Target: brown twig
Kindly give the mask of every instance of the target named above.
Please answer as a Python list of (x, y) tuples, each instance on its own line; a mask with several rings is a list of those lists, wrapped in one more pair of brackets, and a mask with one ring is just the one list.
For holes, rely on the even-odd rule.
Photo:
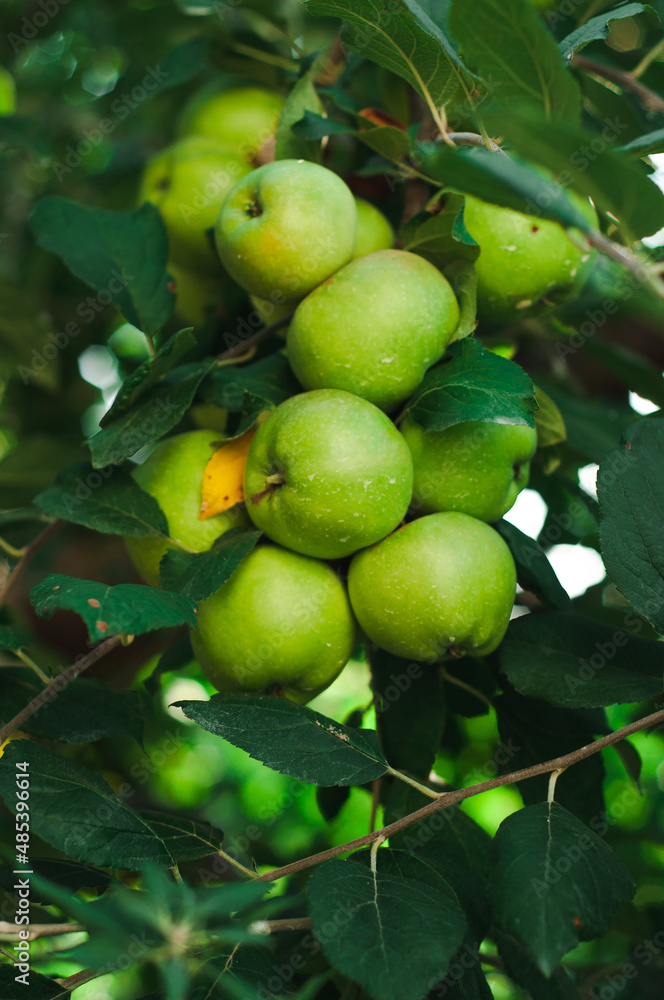
[(0, 607), (5, 603), (11, 590), (18, 580), (29, 562), (33, 556), (37, 551), (51, 535), (58, 528), (64, 523), (61, 519), (56, 519), (49, 524), (33, 541), (29, 543), (23, 551), (21, 558), (0, 588)]
[[(33, 940), (37, 938), (44, 937), (53, 936), (84, 931), (85, 929), (82, 925), (75, 923), (60, 924), (54, 923), (52, 924), (30, 924), (20, 930), (25, 931), (28, 935), (27, 940)], [(0, 939), (16, 940), (19, 936), (19, 929), (15, 924), (3, 921), (0, 921)]]
[(106, 654), (122, 643), (122, 635), (115, 635), (97, 644), (86, 654), (81, 656), (60, 674), (31, 701), (23, 709), (0, 730), (0, 745), (40, 708), (54, 697), (73, 680)]
[(571, 66), (602, 77), (618, 84), (622, 87), (633, 92), (648, 109), (655, 111), (664, 112), (664, 99), (656, 92), (643, 84), (634, 76), (630, 73), (588, 58), (575, 53), (571, 61)]
[(237, 357), (252, 348), (272, 334), (290, 323), (293, 313), (291, 313), (286, 316), (282, 317), (258, 331), (250, 337), (242, 341), (218, 355), (216, 359), (220, 361)]
[(587, 758), (639, 731), (664, 723), (664, 709), (641, 719), (566, 755), (458, 790), (442, 794), (435, 800), (418, 810), (380, 829), (362, 837), (285, 866), (260, 875), (258, 880), (270, 882), (311, 867), (353, 850), (367, 846), (378, 840), (384, 840), (413, 824), (427, 818), (439, 810), (455, 805), (465, 799), (501, 786), (511, 784), (542, 774), (566, 768)]
[(290, 918), (271, 920), (261, 920), (253, 923), (250, 928), (255, 933), (267, 935), (277, 932), (282, 932), (302, 930), (310, 930), (312, 926), (311, 918), (306, 917), (300, 918)]

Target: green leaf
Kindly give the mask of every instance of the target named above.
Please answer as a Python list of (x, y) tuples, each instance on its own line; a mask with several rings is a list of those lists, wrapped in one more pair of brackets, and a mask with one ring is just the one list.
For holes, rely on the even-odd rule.
[(570, 62), (573, 54), (593, 41), (607, 38), (611, 30), (611, 24), (616, 20), (630, 18), (646, 11), (650, 12), (658, 20), (657, 14), (651, 6), (633, 2), (627, 3), (589, 19), (586, 23), (574, 30), (559, 43), (559, 49), (566, 63)]
[(394, 4), (387, 6), (380, 0), (307, 0), (306, 7), (313, 16), (328, 16), (340, 18), (345, 22), (341, 35), (345, 48), (373, 61), (406, 80), (428, 103), (436, 108), (449, 103), (455, 96), (458, 86), (458, 70), (439, 41), (431, 36), (410, 14)]
[[(596, 133), (586, 131), (567, 122), (546, 122), (534, 116), (501, 113), (487, 115), (487, 126), (500, 132), (514, 153), (542, 167), (556, 177), (559, 184), (591, 198), (599, 211), (612, 214), (619, 220), (620, 228), (631, 239), (651, 235), (664, 226), (664, 195), (643, 169), (628, 157), (610, 148), (620, 133), (620, 126), (608, 125), (609, 135), (600, 139), (602, 148), (598, 150)], [(549, 195), (542, 194), (529, 213), (537, 216), (547, 203), (547, 197), (558, 197), (558, 186), (549, 180)]]
[(543, 699), (554, 705), (570, 708), (598, 707), (643, 701), (664, 692), (664, 647), (660, 644), (572, 612), (553, 611), (541, 614), (523, 616), (511, 622), (506, 635), (497, 652), (500, 669), (516, 690), (525, 695)]
[(177, 863), (193, 861), (210, 854), (215, 854), (221, 845), (224, 835), (222, 831), (210, 824), (183, 816), (174, 815), (153, 810), (139, 810), (137, 814), (146, 822), (163, 843), (171, 856)]
[(35, 502), (47, 515), (80, 524), (100, 532), (138, 537), (169, 537), (168, 524), (166, 518), (154, 497), (142, 490), (131, 476), (122, 473), (115, 467), (111, 466), (101, 472), (96, 470), (88, 463), (76, 463), (61, 470), (53, 484), (35, 498)]
[(141, 585), (123, 584), (112, 587), (93, 581), (83, 580), (58, 574), (51, 574), (30, 590), (31, 603), (40, 617), (51, 617), (56, 610), (72, 610), (81, 615), (87, 625), (91, 640), (96, 641), (118, 634), (142, 634), (156, 629), (186, 624), (196, 628), (195, 604), (184, 596)]
[(192, 332), (193, 328), (189, 327), (181, 330), (175, 334), (157, 351), (155, 355), (137, 367), (133, 373), (125, 379), (110, 408), (101, 419), (100, 426), (106, 427), (121, 415), (131, 409), (146, 392), (155, 386), (164, 375), (171, 370), (176, 362), (196, 345), (197, 341)]
[(652, 155), (652, 154), (664, 152), (664, 127), (645, 134), (636, 138), (622, 146), (618, 147), (616, 152), (624, 153), (630, 156), (639, 158)]
[[(420, 1000), (434, 983), (442, 978), (464, 937), (466, 922), (455, 895), (442, 878), (437, 878), (429, 866), (405, 853), (382, 849), (377, 852), (377, 868), (375, 872), (353, 859), (346, 861), (335, 859), (316, 868), (307, 884), (313, 928), (327, 958), (336, 969), (357, 982), (379, 1000)], [(335, 933), (325, 932), (328, 927), (335, 927)]]
[(201, 601), (217, 591), (229, 579), (245, 557), (252, 551), (261, 535), (261, 531), (242, 528), (233, 528), (218, 539), (210, 550), (197, 554), (192, 554), (170, 550), (165, 554), (160, 563), (160, 582), (166, 590), (181, 594), (195, 602)]
[[(145, 712), (144, 700), (138, 692), (110, 690), (97, 680), (82, 677), (62, 690), (20, 726), (22, 730), (43, 739), (72, 743), (88, 743), (116, 735), (127, 735), (141, 745)], [(16, 669), (0, 671), (0, 717), (5, 724), (16, 715), (44, 689), (30, 671)]]
[[(73, 894), (83, 889), (106, 888), (111, 885), (123, 884), (110, 873), (99, 868), (65, 859), (45, 858), (36, 858), (30, 857), (30, 868), (44, 879), (63, 887)], [(11, 892), (16, 881), (15, 864), (0, 865), (0, 888)], [(31, 903), (50, 902), (46, 896), (43, 900), (34, 887), (31, 897)]]
[(37, 507), (33, 505), (26, 505), (26, 506), (8, 510), (0, 511), (0, 527), (4, 527), (7, 525), (32, 521), (38, 521), (43, 519), (42, 511)]
[(293, 125), (292, 130), (296, 135), (308, 140), (319, 140), (329, 135), (340, 134), (351, 135), (388, 160), (397, 162), (410, 154), (411, 144), (408, 133), (399, 128), (391, 126), (366, 127), (366, 119), (359, 118), (360, 128), (334, 121), (307, 110), (303, 117)]
[(457, 42), (465, 64), (487, 81), (491, 98), (498, 105), (509, 106), (511, 110), (527, 107), (535, 110), (548, 119), (578, 119), (581, 111), (581, 95), (575, 79), (566, 68), (557, 46), (529, 0), (476, 0), (473, 7), (473, 16), (469, 18), (467, 0), (451, 0), (448, 22), (450, 32)]
[(661, 598), (664, 574), (664, 551), (662, 544), (664, 497), (664, 419), (653, 418), (639, 421), (628, 429), (620, 446), (607, 454), (600, 465), (597, 481), (598, 496), (600, 505), (600, 532), (603, 558), (609, 575), (620, 592), (634, 607), (650, 621), (660, 634), (664, 634), (664, 611)]
[(190, 80), (199, 74), (205, 65), (207, 58), (207, 40), (203, 35), (189, 39), (168, 52), (158, 65), (157, 70), (164, 80), (153, 92), (170, 89)]
[(562, 957), (579, 943), (605, 933), (616, 907), (633, 896), (634, 884), (631, 877), (610, 847), (579, 820), (557, 803), (543, 803), (520, 810), (503, 821), (495, 837), (497, 860), (490, 882), (490, 895), (493, 903), (495, 924), (522, 942), (540, 970), (548, 977), (552, 974)]
[(449, 0), (445, 0), (445, 4), (440, 4), (440, 0), (404, 0), (405, 5), (413, 14), (418, 22), (431, 36), (437, 40), (446, 53), (450, 60), (470, 75), (468, 69), (463, 63), (448, 34), (447, 20), (449, 5)]
[(291, 130), (294, 135), (304, 140), (311, 141), (319, 141), (331, 135), (338, 134), (348, 134), (355, 135), (357, 131), (353, 125), (341, 123), (318, 113), (306, 109), (301, 118), (291, 126)]
[(475, 261), (481, 249), (467, 231), (463, 222), (463, 198), (458, 195), (449, 195), (445, 200), (442, 210), (435, 214), (425, 211), (419, 213), (402, 226), (399, 234), (404, 244), (404, 249), (421, 255), (441, 270), (447, 265), (460, 258), (470, 261)]
[(535, 397), (538, 405), (538, 409), (535, 414), (535, 423), (539, 448), (548, 447), (565, 442), (567, 434), (563, 417), (559, 409), (549, 395), (535, 384)]
[(523, 986), (534, 1000), (579, 1000), (579, 992), (566, 969), (560, 965), (548, 978), (537, 967), (524, 947), (513, 937), (494, 928), (492, 934), (497, 945), (499, 954), (503, 960), (507, 974), (517, 984)]
[(20, 446), (13, 447), (0, 461), (0, 494), (3, 503), (9, 508), (29, 503), (37, 493), (49, 486), (61, 468), (69, 463), (86, 458), (84, 449), (77, 444), (75, 445), (63, 435), (58, 436), (41, 433), (22, 435)]
[(199, 386), (214, 361), (210, 358), (198, 363), (184, 365), (169, 372), (130, 409), (113, 422), (107, 425), (89, 440), (93, 466), (100, 469), (108, 465), (119, 465), (141, 448), (158, 440), (180, 422), (185, 412), (189, 409)]
[(54, 980), (42, 975), (31, 968), (26, 979), (17, 984), (16, 977), (21, 974), (14, 964), (1, 964), (0, 969), (0, 995), (7, 998), (13, 997), (20, 998), (24, 994), (17, 991), (25, 989), (25, 995), (29, 996), (29, 1000), (66, 1000), (72, 996), (71, 991)]
[(304, 139), (290, 127), (300, 121), (305, 113), (321, 114), (324, 109), (314, 84), (319, 68), (316, 61), (310, 69), (298, 80), (286, 99), (280, 114), (275, 136), (275, 159), (303, 159), (321, 163), (321, 139)]
[(549, 607), (559, 610), (564, 610), (570, 606), (570, 597), (560, 583), (544, 551), (539, 543), (504, 519), (492, 524), (508, 545), (514, 559), (517, 571), (517, 580), (522, 588), (533, 593)]
[[(224, 949), (213, 962), (205, 962), (204, 974), (215, 981), (214, 993), (206, 986), (202, 987), (200, 997), (194, 995), (191, 1000), (212, 1000), (217, 997), (234, 1000), (271, 1000), (275, 997), (284, 995), (284, 977), (285, 969), (283, 964), (265, 948), (260, 948), (253, 944), (245, 944), (232, 951)], [(291, 968), (290, 972), (294, 977), (295, 973)]]
[[(538, 170), (509, 156), (497, 154), (481, 148), (454, 148), (430, 144), (420, 144), (424, 172), (444, 185), (445, 189), (471, 195), (485, 201), (527, 214), (532, 214), (557, 222), (565, 228), (575, 228), (587, 233), (593, 228), (567, 197), (563, 188), (549, 180)], [(551, 130), (552, 122), (545, 127)]]
[(11, 811), (16, 812), (16, 764), (27, 761), (30, 781), (30, 819), (32, 832), (72, 859), (108, 868), (135, 870), (150, 861), (164, 867), (172, 867), (173, 861), (164, 844), (146, 823), (117, 796), (102, 778), (76, 763), (34, 742), (20, 739), (10, 742), (0, 760), (0, 796)]
[(545, 384), (546, 391), (551, 397), (561, 413), (565, 424), (568, 446), (589, 462), (600, 462), (608, 450), (616, 446), (626, 429), (634, 420), (635, 414), (629, 405), (617, 399), (613, 399), (609, 402), (600, 398), (591, 396), (581, 396), (547, 380)]
[(430, 665), (404, 660), (377, 648), (371, 659), (374, 688), (382, 701), (379, 715), (382, 747), (392, 767), (425, 777), (430, 773), (441, 738), (445, 721), (445, 704), (441, 680), (437, 670)]
[(308, 708), (274, 696), (239, 693), (216, 694), (208, 701), (183, 701), (175, 703), (191, 719), (210, 732), (227, 740), (267, 766), (306, 782), (321, 785), (363, 784), (385, 773), (388, 766), (381, 750), (376, 733), (370, 730), (353, 729), (336, 722)]
[(0, 650), (9, 650), (15, 652), (23, 648), (31, 645), (34, 640), (29, 630), (17, 625), (0, 625)]
[(452, 337), (452, 342), (464, 339), (472, 334), (477, 326), (477, 272), (470, 260), (456, 259), (444, 268), (444, 274), (454, 290), (460, 308), (459, 321)]
[(629, 389), (654, 402), (660, 407), (664, 407), (664, 382), (660, 366), (654, 364), (640, 354), (620, 345), (596, 338), (587, 340), (583, 346), (583, 354), (598, 362), (601, 366), (620, 379)]
[[(112, 211), (84, 206), (57, 196), (46, 196), (37, 203), (30, 218), (30, 223), (38, 245), (62, 258), (73, 274), (98, 292), (96, 303), (112, 302), (128, 321), (149, 335), (155, 332), (170, 318), (176, 296), (168, 290), (168, 277), (166, 270), (168, 243), (165, 225), (158, 210), (150, 203), (131, 211)], [(88, 305), (91, 320), (96, 311)], [(86, 321), (85, 309), (78, 314)]]
[(418, 389), (406, 404), (405, 411), (426, 430), (440, 430), (458, 423), (472, 420), (534, 426), (533, 412), (536, 407), (533, 383), (520, 366), (483, 348), (479, 341), (472, 338), (461, 341), (452, 348), (452, 356), (428, 371)]
[(213, 370), (200, 387), (202, 398), (222, 408), (235, 412), (260, 407), (263, 411), (277, 406), (292, 395), (302, 391), (301, 387), (292, 373), (286, 355), (279, 351), (252, 364), (240, 367), (224, 368)]

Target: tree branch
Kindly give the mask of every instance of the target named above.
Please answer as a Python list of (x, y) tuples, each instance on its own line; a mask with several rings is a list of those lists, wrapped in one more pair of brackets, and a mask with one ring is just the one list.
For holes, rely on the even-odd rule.
[(234, 358), (249, 350), (272, 334), (290, 323), (294, 313), (291, 313), (286, 316), (284, 316), (258, 331), (250, 337), (240, 342), (217, 356), (217, 360), (221, 361), (227, 359)]
[[(29, 924), (24, 929), (28, 934), (27, 940), (33, 940), (38, 938), (78, 932), (82, 932), (86, 929), (82, 925), (75, 923), (60, 924), (54, 923), (52, 924)], [(0, 939), (15, 940), (19, 938), (19, 929), (15, 924), (3, 921), (0, 921)]]
[(664, 99), (659, 94), (643, 84), (630, 73), (601, 63), (576, 53), (571, 60), (571, 66), (602, 77), (618, 84), (625, 89), (630, 90), (638, 97), (645, 106), (651, 110), (660, 112), (664, 111)]
[(29, 562), (33, 556), (55, 530), (61, 526), (64, 522), (60, 519), (56, 519), (49, 524), (35, 539), (26, 546), (20, 560), (9, 575), (0, 589), (0, 607), (4, 604), (8, 597), (11, 590), (18, 580)]
[(0, 746), (4, 743), (18, 728), (40, 708), (54, 697), (73, 680), (106, 654), (122, 643), (122, 635), (115, 635), (97, 644), (86, 654), (81, 656), (60, 674), (46, 687), (18, 714), (0, 730)]
[(437, 799), (418, 810), (380, 829), (362, 837), (258, 876), (260, 881), (270, 882), (306, 869), (353, 850), (367, 846), (380, 839), (385, 839), (415, 823), (427, 818), (439, 810), (450, 807), (470, 797), (501, 786), (511, 784), (542, 774), (564, 769), (589, 757), (635, 733), (664, 723), (664, 709), (641, 719), (566, 755), (458, 790), (441, 794)]

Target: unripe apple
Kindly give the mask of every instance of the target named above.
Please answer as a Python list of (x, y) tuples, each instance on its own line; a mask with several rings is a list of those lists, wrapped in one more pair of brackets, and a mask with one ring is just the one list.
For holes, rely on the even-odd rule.
[(445, 512), (429, 515), (407, 524), (377, 544), (358, 553), (351, 562), (348, 581), (351, 604), (360, 625), (370, 639), (385, 650), (401, 657), (432, 662), (469, 653), (477, 656), (489, 654), (500, 643), (509, 621), (516, 588), (515, 566), (507, 545), (494, 529), (485, 523), (462, 513)]
[(287, 341), (289, 361), (298, 379), (306, 389), (336, 388), (359, 395), (388, 412), (408, 398), (421, 381), (427, 368), (441, 357), (458, 324), (459, 308), (453, 291), (446, 279), (433, 265), (418, 255), (400, 250), (384, 250), (360, 257), (345, 266), (317, 288), (300, 303), (290, 324)]
[(211, 315), (219, 312), (220, 298), (225, 276), (212, 276), (189, 271), (177, 264), (169, 261), (167, 268), (175, 283), (176, 302), (174, 312), (184, 323), (195, 327), (204, 325)]
[(191, 634), (193, 651), (205, 675), (219, 691), (249, 691), (282, 694), (298, 703), (306, 703), (322, 691), (336, 678), (350, 657), (355, 640), (355, 624), (345, 588), (331, 567), (324, 563), (273, 545), (261, 545), (250, 553), (221, 588), (198, 606), (197, 627)]
[(414, 472), (413, 510), (425, 514), (447, 510), (459, 511), (485, 521), (497, 521), (512, 507), (518, 495), (528, 482), (531, 459), (537, 447), (537, 431), (529, 426), (476, 421), (465, 421), (440, 430), (427, 431), (407, 416), (400, 428), (413, 456)]
[(184, 113), (182, 129), (183, 134), (203, 136), (211, 138), (245, 160), (252, 161), (261, 148), (273, 138), (279, 116), (283, 106), (283, 98), (271, 91), (258, 87), (237, 87), (210, 94), (205, 93), (198, 96)]
[(392, 248), (394, 243), (394, 233), (390, 224), (383, 214), (371, 203), (359, 197), (355, 197), (358, 221), (356, 241), (352, 259), (380, 250)]
[(326, 168), (307, 161), (285, 159), (266, 164), (237, 182), (225, 197), (216, 225), (216, 241), (221, 260), (233, 278), (251, 294), (267, 299), (278, 293), (290, 301), (299, 299), (327, 278), (350, 259), (354, 250), (357, 225), (357, 212), (352, 194), (341, 178)]
[(250, 446), (245, 470), (244, 491), (250, 517), (270, 538), (300, 553), (326, 559), (342, 558), (380, 539), (398, 525), (407, 510), (412, 491), (412, 463), (408, 446), (391, 421), (378, 409), (361, 398), (338, 390), (322, 390), (293, 396), (276, 408), (259, 428)]
[(202, 552), (210, 548), (217, 538), (233, 527), (245, 525), (248, 521), (244, 512), (239, 506), (205, 520), (199, 519), (203, 478), (206, 466), (213, 453), (212, 443), (222, 440), (226, 435), (214, 430), (202, 429), (181, 434), (162, 441), (141, 466), (137, 467), (132, 474), (138, 485), (156, 499), (165, 515), (172, 541), (151, 537), (125, 537), (125, 544), (139, 574), (148, 585), (160, 587), (159, 562), (167, 550), (174, 549)]
[(221, 206), (229, 189), (252, 169), (246, 162), (210, 138), (194, 136), (180, 140), (159, 153), (147, 166), (143, 177), (139, 202), (150, 201), (158, 207), (164, 220), (168, 234), (171, 260), (182, 267), (209, 275), (219, 274), (222, 268), (205, 231), (214, 227)]
[[(589, 249), (581, 249), (573, 243), (565, 230), (556, 223), (491, 204), (466, 195), (464, 221), (469, 233), (480, 246), (481, 252), (476, 262), (478, 318), (487, 325), (506, 323), (537, 314), (577, 295), (589, 274), (595, 253)], [(597, 214), (589, 201), (572, 192), (568, 196), (573, 205), (592, 225), (597, 226)]]

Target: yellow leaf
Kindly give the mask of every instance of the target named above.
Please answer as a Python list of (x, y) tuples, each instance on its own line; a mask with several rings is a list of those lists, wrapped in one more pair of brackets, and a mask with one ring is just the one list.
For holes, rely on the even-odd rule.
[(229, 509), (236, 504), (244, 500), (243, 481), (248, 449), (256, 430), (252, 429), (239, 437), (224, 444), (214, 452), (207, 465), (204, 473), (202, 491), (202, 500), (199, 519), (203, 521)]

